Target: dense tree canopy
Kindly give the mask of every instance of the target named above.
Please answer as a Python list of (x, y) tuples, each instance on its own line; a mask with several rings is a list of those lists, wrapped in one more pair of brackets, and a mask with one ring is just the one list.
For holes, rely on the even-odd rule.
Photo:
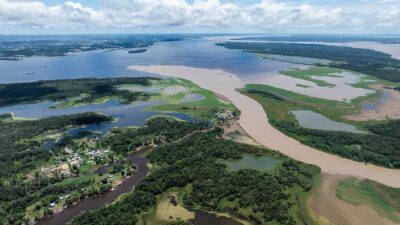
[(370, 75), (387, 80), (395, 82), (400, 82), (400, 60), (394, 59), (388, 54), (368, 49), (364, 49), (338, 46), (333, 46), (317, 44), (278, 43), (236, 42), (227, 42), (219, 44), (220, 45), (230, 49), (238, 49), (258, 53), (280, 55), (305, 57), (330, 60), (332, 61), (329, 66), (337, 68), (351, 70), (353, 71)]

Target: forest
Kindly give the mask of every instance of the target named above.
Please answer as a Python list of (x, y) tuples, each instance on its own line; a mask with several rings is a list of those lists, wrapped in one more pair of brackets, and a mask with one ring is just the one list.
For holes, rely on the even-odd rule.
[[(14, 122), (5, 124), (0, 137), (3, 145), (9, 144), (9, 148), (2, 146), (2, 163), (0, 180), (4, 185), (0, 186), (0, 224), (19, 224), (27, 221), (26, 216), (28, 208), (34, 206), (35, 211), (44, 210), (44, 215), (53, 213), (48, 207), (51, 202), (60, 201), (59, 197), (63, 195), (69, 195), (64, 204), (70, 205), (86, 197), (100, 194), (108, 191), (111, 187), (109, 175), (121, 174), (125, 175), (125, 167), (136, 167), (123, 157), (119, 161), (110, 162), (111, 169), (106, 174), (89, 172), (79, 173), (73, 177), (48, 177), (38, 172), (38, 168), (53, 160), (55, 156), (64, 154), (64, 147), (75, 148), (84, 148), (79, 144), (74, 144), (75, 138), (67, 137), (49, 151), (42, 149), (40, 141), (33, 141), (32, 137), (51, 131), (62, 129), (69, 125), (79, 125), (102, 122), (112, 119), (99, 114), (86, 113), (70, 116), (52, 117), (45, 119), (30, 121)], [(98, 139), (97, 148), (102, 149), (110, 149), (118, 154), (126, 155), (130, 151), (134, 150), (138, 147), (150, 144), (155, 141), (160, 144), (175, 141), (196, 131), (206, 130), (210, 128), (209, 123), (189, 123), (161, 117), (148, 120), (145, 126), (138, 128), (115, 128), (103, 138)], [(6, 135), (10, 133), (10, 143), (3, 139)], [(33, 179), (26, 179), (35, 171)], [(42, 218), (38, 214), (36, 220)], [(25, 145), (19, 144), (24, 140)], [(16, 149), (10, 152), (9, 149)]]
[(394, 59), (388, 54), (368, 49), (364, 49), (338, 46), (333, 46), (318, 44), (307, 44), (285, 43), (260, 43), (238, 42), (226, 42), (217, 44), (230, 49), (234, 49), (263, 54), (267, 54), (291, 56), (296, 56), (313, 58), (331, 60), (329, 66), (336, 68), (344, 69), (369, 75), (386, 80), (394, 82), (400, 82), (400, 60)]
[(113, 118), (103, 115), (89, 112), (75, 115), (57, 116), (36, 120), (17, 121), (6, 123), (0, 123), (0, 181), (2, 185), (0, 185), (0, 224), (20, 224), (26, 210), (26, 207), (35, 200), (43, 198), (45, 202), (50, 202), (59, 198), (53, 194), (58, 193), (67, 193), (77, 187), (86, 185), (93, 184), (96, 180), (88, 178), (74, 180), (61, 185), (51, 185), (64, 180), (59, 177), (39, 178), (40, 174), (36, 173), (36, 178), (31, 180), (26, 178), (26, 173), (35, 169), (42, 164), (47, 162), (52, 159), (53, 153), (42, 148), (42, 141), (35, 138), (48, 132), (64, 131), (66, 127), (100, 123), (109, 121)]
[[(89, 103), (97, 99), (104, 97), (112, 96), (120, 98), (124, 102), (132, 102), (141, 99), (145, 100), (149, 97), (146, 93), (140, 92), (133, 92), (126, 90), (119, 90), (115, 88), (115, 85), (124, 84), (135, 84), (147, 86), (151, 85), (150, 81), (158, 78), (130, 77), (121, 77), (119, 78), (106, 78), (104, 79), (88, 78), (65, 80), (53, 80), (22, 83), (4, 84), (0, 84), (0, 106), (23, 103), (27, 103), (44, 100), (59, 101), (65, 100), (68, 98), (73, 98), (81, 95), (82, 97), (76, 100), (76, 103)], [(82, 94), (86, 94), (83, 97)]]
[(113, 35), (78, 35), (60, 36), (56, 39), (50, 36), (37, 35), (39, 36), (5, 36), (0, 38), (0, 60), (18, 60), (24, 57), (41, 56), (51, 57), (58, 56), (65, 56), (71, 53), (76, 53), (97, 50), (109, 50), (122, 49), (133, 50), (137, 48), (141, 48), (145, 49), (157, 42), (179, 41), (183, 39), (182, 37), (173, 35), (121, 35), (117, 36)]
[(377, 36), (347, 35), (319, 35), (311, 34), (313, 35), (305, 34), (301, 35), (279, 35), (275, 36), (255, 37), (246, 37), (234, 39), (237, 40), (266, 41), (285, 42), (344, 42), (370, 42), (393, 43), (400, 43), (400, 38), (397, 36)]
[(160, 117), (147, 121), (145, 127), (138, 129), (115, 129), (101, 141), (101, 145), (109, 147), (113, 151), (117, 153), (122, 153), (126, 154), (127, 152), (137, 148), (145, 144), (150, 144), (151, 141), (155, 144), (168, 143), (175, 141), (183, 137), (196, 131), (210, 128), (211, 125), (207, 122), (202, 122), (202, 121), (190, 123), (185, 122), (181, 121), (177, 121), (173, 119)]
[[(286, 134), (295, 138), (303, 143), (321, 150), (360, 162), (371, 163), (390, 168), (400, 168), (400, 120), (391, 120), (375, 124), (368, 124), (364, 126), (369, 132), (366, 134), (360, 134), (347, 132), (318, 130), (314, 129), (308, 129), (300, 126), (296, 120), (288, 116), (291, 109), (298, 109), (304, 107), (301, 102), (284, 98), (268, 91), (245, 89), (244, 93), (260, 102), (264, 107), (270, 117), (271, 124)], [(278, 111), (281, 116), (276, 117)]]
[[(275, 152), (254, 146), (236, 143), (221, 137), (223, 130), (218, 128), (204, 130), (169, 143), (161, 144), (148, 154), (149, 161), (157, 166), (133, 191), (115, 203), (96, 210), (87, 212), (73, 220), (72, 224), (82, 225), (87, 224), (112, 225), (135, 224), (140, 216), (154, 206), (161, 194), (172, 188), (181, 188), (191, 185), (193, 190), (184, 199), (186, 208), (200, 208), (206, 210), (229, 213), (256, 224), (265, 224), (269, 223), (280, 224), (308, 224), (301, 221), (299, 207), (296, 197), (310, 190), (314, 176), (319, 173), (319, 169), (313, 166), (307, 165), (294, 161)], [(271, 172), (259, 172), (255, 170), (246, 169), (235, 172), (228, 172), (225, 165), (219, 161), (223, 159), (240, 159), (244, 153), (261, 156), (268, 155), (282, 159), (283, 163)], [(176, 134), (180, 126), (170, 126), (171, 134)], [(205, 129), (202, 125), (196, 129)], [(171, 223), (175, 224), (191, 224), (189, 223)]]
[(17, 173), (22, 173), (34, 168), (37, 162), (42, 161), (49, 158), (50, 153), (42, 150), (40, 141), (32, 140), (32, 138), (50, 131), (62, 130), (68, 126), (79, 126), (87, 124), (94, 124), (109, 121), (112, 119), (111, 117), (95, 113), (90, 112), (74, 115), (56, 116), (38, 120), (30, 120), (7, 123), (0, 123), (0, 178), (3, 178), (13, 176)]

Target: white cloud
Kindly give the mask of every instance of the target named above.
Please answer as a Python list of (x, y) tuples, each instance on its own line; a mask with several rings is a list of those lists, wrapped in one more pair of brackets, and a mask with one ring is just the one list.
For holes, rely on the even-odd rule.
[(263, 0), (253, 4), (241, 5), (230, 2), (222, 2), (218, 0), (194, 0), (192, 4), (184, 0), (102, 0), (102, 6), (98, 9), (84, 6), (78, 2), (67, 2), (54, 6), (49, 6), (38, 0), (0, 0), (0, 26), (14, 28), (80, 29), (91, 28), (111, 29), (116, 28), (156, 28), (165, 27), (206, 28), (238, 28), (242, 27), (260, 29), (290, 30), (295, 29), (339, 29), (356, 27), (383, 28), (400, 28), (400, 9), (396, 3), (390, 4), (393, 0), (380, 0), (386, 5), (392, 9), (384, 14), (379, 14), (371, 12), (354, 12), (349, 9), (338, 6), (319, 6), (307, 4), (295, 4), (283, 3), (272, 0)]
[(400, 28), (400, 3), (398, 7), (394, 7), (390, 10), (386, 11), (385, 13), (381, 13), (378, 18), (378, 22), (380, 26), (387, 27), (395, 27)]

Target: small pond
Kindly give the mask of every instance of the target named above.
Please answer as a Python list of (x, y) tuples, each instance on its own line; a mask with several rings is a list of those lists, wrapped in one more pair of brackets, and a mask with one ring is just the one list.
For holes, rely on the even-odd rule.
[(227, 166), (229, 171), (234, 172), (235, 172), (241, 169), (253, 169), (258, 171), (262, 171), (262, 172), (270, 170), (276, 167), (281, 161), (282, 160), (275, 159), (267, 156), (259, 157), (254, 156), (254, 155), (247, 154), (242, 157), (242, 159), (236, 160), (228, 160), (224, 161), (225, 165)]
[(214, 214), (203, 211), (198, 210), (196, 211), (195, 212), (195, 218), (192, 220), (190, 221), (195, 225), (243, 225), (242, 223), (238, 222), (237, 221), (227, 217), (222, 216), (218, 216)]
[(191, 94), (188, 94), (184, 96), (185, 97), (180, 100), (181, 104), (182, 103), (197, 102), (205, 99), (206, 98), (202, 95), (194, 93)]
[(295, 116), (295, 117), (301, 126), (306, 128), (313, 129), (332, 131), (339, 131), (355, 133), (366, 133), (363, 131), (358, 129), (354, 126), (349, 124), (334, 121), (318, 113), (312, 112), (314, 111), (304, 110), (294, 110), (290, 112)]

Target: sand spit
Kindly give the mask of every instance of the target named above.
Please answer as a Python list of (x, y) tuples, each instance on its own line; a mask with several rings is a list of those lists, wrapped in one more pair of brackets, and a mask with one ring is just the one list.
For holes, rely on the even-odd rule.
[(318, 216), (322, 216), (335, 224), (346, 225), (394, 225), (395, 223), (379, 215), (376, 211), (371, 208), (367, 206), (363, 205), (358, 206), (350, 204), (340, 199), (336, 195), (336, 189), (338, 185), (341, 180), (346, 178), (345, 176), (322, 174), (321, 181), (321, 185), (318, 190), (314, 198), (313, 197), (312, 207), (315, 212)]
[(259, 143), (267, 147), (278, 151), (294, 159), (307, 163), (316, 165), (320, 167), (322, 171), (327, 173), (353, 176), (361, 178), (365, 178), (379, 182), (392, 187), (400, 187), (400, 170), (389, 169), (362, 163), (339, 157), (307, 146), (287, 136), (273, 127), (269, 124), (267, 115), (262, 106), (254, 100), (236, 91), (237, 88), (243, 87), (243, 82), (236, 75), (219, 70), (217, 70), (179, 66), (156, 65), (154, 66), (131, 66), (129, 69), (186, 79), (191, 81), (206, 89), (227, 97), (241, 112), (239, 123), (242, 128), (253, 138)]

